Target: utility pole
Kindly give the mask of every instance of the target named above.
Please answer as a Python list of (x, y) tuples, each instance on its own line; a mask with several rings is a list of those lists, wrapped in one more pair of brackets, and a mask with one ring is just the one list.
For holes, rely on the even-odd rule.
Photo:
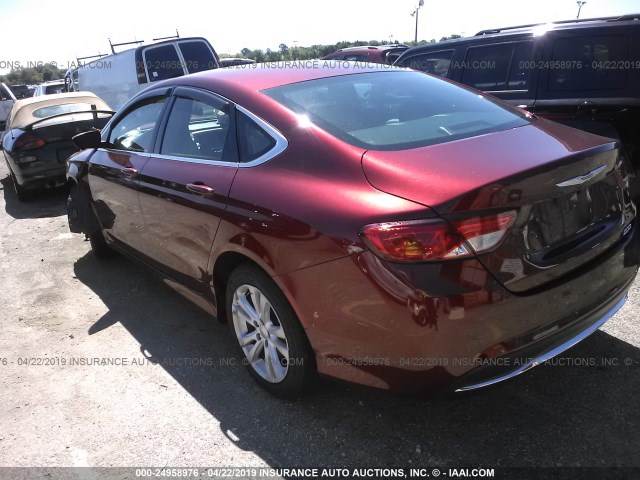
[(581, 10), (583, 6), (588, 2), (585, 1), (577, 1), (578, 7), (579, 7), (578, 12), (576, 19), (579, 19), (580, 17)]
[(411, 16), (415, 16), (416, 21), (415, 30), (415, 42), (417, 45), (418, 39), (418, 28), (419, 14), (419, 10), (423, 5), (424, 7), (424, 0), (419, 0), (419, 4), (411, 15)]

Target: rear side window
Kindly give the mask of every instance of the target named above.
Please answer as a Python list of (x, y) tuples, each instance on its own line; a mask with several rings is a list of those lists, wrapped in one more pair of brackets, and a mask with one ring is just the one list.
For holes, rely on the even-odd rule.
[(153, 134), (157, 123), (159, 119), (167, 97), (160, 98), (147, 101), (137, 106), (114, 124), (110, 131), (108, 141), (112, 148), (140, 152), (151, 152), (153, 148)]
[(533, 42), (511, 43), (468, 48), (463, 66), (462, 82), (477, 89), (485, 91), (527, 90), (529, 81), (529, 71), (525, 68), (533, 56)]
[(266, 132), (258, 125), (246, 115), (242, 112), (238, 112), (238, 141), (240, 157), (241, 162), (245, 163), (255, 160), (270, 151), (276, 144), (276, 140)]
[(440, 76), (447, 77), (454, 52), (454, 50), (446, 50), (444, 51), (430, 52), (415, 56), (403, 61), (401, 65), (409, 68), (422, 71)]
[(173, 44), (144, 49), (144, 60), (148, 78), (152, 82), (178, 77), (184, 74), (183, 68), (177, 52)]
[(379, 72), (345, 75), (291, 84), (269, 89), (263, 92), (299, 115), (303, 125), (310, 121), (339, 139), (361, 148), (379, 150), (401, 150), (448, 142), (525, 125), (529, 123), (523, 112), (499, 105), (491, 99), (437, 78), (413, 71), (388, 70)]
[(217, 64), (213, 55), (208, 45), (202, 41), (179, 42), (178, 45), (185, 62), (186, 66), (189, 73), (193, 73), (217, 68)]
[(627, 36), (584, 36), (558, 39), (554, 45), (552, 56), (552, 64), (558, 63), (561, 68), (564, 64), (565, 68), (554, 69), (550, 71), (549, 80), (549, 91), (611, 90), (625, 89), (628, 78), (628, 71), (622, 64), (629, 59), (629, 41)]

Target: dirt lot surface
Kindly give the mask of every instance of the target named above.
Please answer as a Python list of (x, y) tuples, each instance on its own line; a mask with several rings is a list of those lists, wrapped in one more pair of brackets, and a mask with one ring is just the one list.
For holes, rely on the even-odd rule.
[[(3, 191), (0, 200), (0, 314), (0, 466), (263, 466), (282, 467), (421, 466), (430, 467), (493, 466), (640, 466), (640, 372), (639, 294), (636, 282), (626, 305), (605, 327), (561, 357), (565, 364), (545, 365), (502, 385), (476, 394), (452, 399), (420, 400), (322, 379), (314, 393), (296, 403), (277, 400), (260, 390), (241, 366), (222, 365), (234, 355), (226, 325), (219, 324), (163, 284), (162, 280), (123, 257), (98, 262), (81, 235), (68, 233), (64, 192), (48, 192), (28, 203), (18, 203), (3, 162), (0, 171)], [(122, 359), (119, 365), (101, 365), (104, 360)]]

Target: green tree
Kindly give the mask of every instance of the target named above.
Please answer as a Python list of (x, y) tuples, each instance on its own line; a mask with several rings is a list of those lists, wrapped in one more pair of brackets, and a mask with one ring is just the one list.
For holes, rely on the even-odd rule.
[(279, 45), (279, 49), (280, 55), (282, 60), (286, 60), (290, 58), (289, 52), (289, 48), (286, 44), (282, 43)]
[(65, 70), (47, 64), (30, 68), (24, 68), (14, 69), (4, 76), (0, 76), (0, 81), (12, 84), (23, 84), (32, 85), (51, 80), (60, 79), (64, 77)]

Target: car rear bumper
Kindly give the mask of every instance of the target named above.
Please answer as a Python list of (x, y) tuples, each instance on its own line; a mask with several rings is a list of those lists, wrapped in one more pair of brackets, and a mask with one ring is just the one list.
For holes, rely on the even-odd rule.
[(315, 352), (319, 372), (325, 375), (380, 388), (418, 394), (477, 388), (510, 378), (565, 350), (595, 331), (621, 307), (638, 270), (638, 238), (636, 228), (608, 251), (573, 273), (534, 293), (514, 294), (507, 291), (475, 260), (403, 267), (388, 264), (367, 252), (275, 277), (299, 316)]
[(62, 185), (66, 183), (66, 165), (55, 159), (53, 160), (39, 160), (31, 163), (17, 164), (10, 162), (10, 167), (19, 185), (28, 190), (44, 188), (50, 188)]
[(473, 390), (489, 386), (510, 379), (535, 367), (561, 354), (586, 338), (607, 322), (626, 303), (628, 286), (622, 293), (592, 313), (573, 323), (564, 329), (556, 332), (552, 335), (518, 350), (492, 359), (479, 359), (480, 365), (466, 375), (454, 385), (453, 389), (457, 392)]

